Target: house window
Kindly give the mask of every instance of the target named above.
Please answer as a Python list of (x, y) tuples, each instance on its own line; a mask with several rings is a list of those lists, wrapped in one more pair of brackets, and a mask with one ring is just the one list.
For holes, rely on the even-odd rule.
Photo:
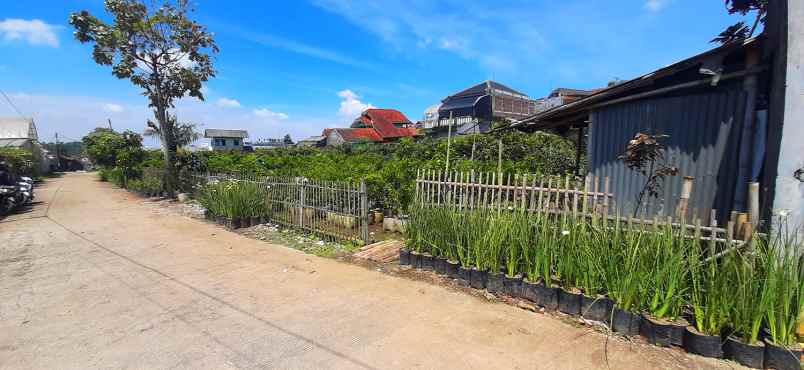
[(215, 138), (214, 141), (214, 145), (217, 146), (225, 146), (226, 144), (225, 139), (221, 138)]
[(240, 143), (239, 139), (233, 139), (233, 146), (239, 146), (240, 144)]

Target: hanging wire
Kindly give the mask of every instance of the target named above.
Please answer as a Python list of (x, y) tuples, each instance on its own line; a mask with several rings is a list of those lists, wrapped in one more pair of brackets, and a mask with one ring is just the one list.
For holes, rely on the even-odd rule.
[(17, 107), (4, 91), (0, 88), (0, 94), (4, 97), (6, 101), (21, 118), (25, 118), (21, 111)]

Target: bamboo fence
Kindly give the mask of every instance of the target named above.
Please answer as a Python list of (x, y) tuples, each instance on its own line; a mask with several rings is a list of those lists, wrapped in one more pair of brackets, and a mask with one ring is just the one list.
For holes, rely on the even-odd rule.
[(271, 222), (312, 233), (332, 240), (368, 242), (368, 205), (366, 188), (363, 180), (358, 184), (310, 179), (301, 177), (259, 176), (234, 173), (193, 173), (190, 177), (196, 185), (217, 181), (244, 181), (258, 184), (266, 190), (268, 207), (266, 216)]
[(648, 233), (668, 225), (677, 230), (683, 230), (686, 237), (694, 237), (721, 245), (716, 254), (709, 257), (716, 258), (749, 245), (757, 222), (750, 214), (732, 213), (724, 228), (720, 227), (714, 209), (706, 225), (698, 218), (687, 219), (688, 203), (692, 189), (692, 178), (685, 178), (685, 188), (675, 217), (625, 217), (613, 213), (615, 199), (610, 190), (610, 179), (590, 175), (583, 178), (568, 176), (563, 177), (526, 174), (507, 174), (488, 172), (466, 172), (431, 170), (420, 170), (417, 174), (414, 201), (421, 207), (453, 207), (460, 211), (479, 209), (516, 210), (530, 212), (546, 212), (555, 214), (570, 213), (576, 216), (586, 217), (604, 225), (614, 222), (640, 226)]

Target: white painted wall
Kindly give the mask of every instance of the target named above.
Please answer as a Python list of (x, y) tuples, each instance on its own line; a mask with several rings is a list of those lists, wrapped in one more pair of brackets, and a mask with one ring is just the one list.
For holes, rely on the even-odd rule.
[[(224, 138), (220, 137), (216, 137), (211, 139), (210, 144), (210, 148), (217, 151), (232, 150), (242, 150), (243, 142), (244, 139), (240, 138), (230, 138), (228, 137)], [(220, 145), (217, 141), (221, 139), (225, 140), (225, 145)], [(237, 141), (238, 145), (235, 145), (235, 141)]]
[(785, 104), (784, 126), (782, 134), (781, 149), (776, 182), (776, 193), (774, 201), (774, 211), (778, 213), (783, 210), (789, 212), (788, 221), (788, 227), (799, 227), (804, 226), (804, 184), (792, 176), (797, 169), (804, 167), (804, 71), (802, 67), (804, 56), (804, 1), (796, 0), (788, 2), (789, 11), (788, 18), (789, 27), (788, 31), (787, 82)]

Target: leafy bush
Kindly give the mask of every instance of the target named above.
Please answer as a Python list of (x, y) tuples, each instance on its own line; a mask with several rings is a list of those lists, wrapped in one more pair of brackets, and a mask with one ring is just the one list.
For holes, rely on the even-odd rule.
[(26, 176), (33, 177), (37, 174), (35, 161), (31, 152), (27, 150), (16, 148), (0, 148), (0, 162), (6, 162), (10, 167), (11, 171), (21, 176)]
[[(443, 170), (446, 165), (447, 139), (424, 139), (418, 143), (404, 138), (397, 144), (348, 146), (321, 149), (315, 148), (282, 148), (250, 153), (228, 152), (181, 153), (179, 160), (185, 168), (201, 171), (236, 173), (248, 175), (302, 177), (319, 180), (352, 182), (356, 184), (364, 178), (370, 199), (374, 206), (387, 208), (397, 212), (404, 212), (410, 204), (414, 194), (417, 170)], [(502, 140), (504, 145), (502, 170), (507, 173), (530, 173), (546, 175), (564, 175), (575, 170), (575, 148), (573, 143), (559, 136), (545, 133), (528, 134), (512, 131), (499, 136), (489, 135), (474, 135), (454, 137), (450, 145), (450, 169), (462, 171), (498, 171), (498, 140)]]

